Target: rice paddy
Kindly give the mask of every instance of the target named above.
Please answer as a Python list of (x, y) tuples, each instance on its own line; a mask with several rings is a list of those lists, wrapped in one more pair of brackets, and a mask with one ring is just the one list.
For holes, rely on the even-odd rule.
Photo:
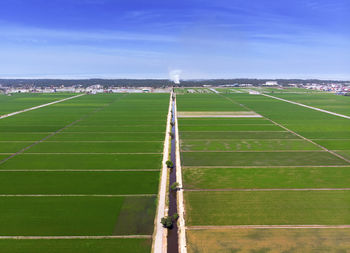
[[(216, 94), (209, 89), (202, 90), (178, 89), (177, 100), (179, 138), (185, 212), (187, 248), (189, 253), (208, 252), (349, 252), (350, 223), (350, 120), (262, 95), (250, 95), (248, 89), (217, 89), (221, 94)], [(1, 208), (0, 249), (10, 253), (30, 252), (70, 253), (151, 252), (164, 143), (169, 102), (169, 94), (101, 94), (86, 95), (0, 120), (0, 204)], [(282, 90), (265, 88), (259, 92), (338, 113), (349, 115), (349, 98), (297, 89)], [(30, 94), (17, 94), (11, 97), (0, 96), (0, 114), (5, 114), (72, 96), (68, 94), (43, 95)]]
[[(251, 111), (264, 117), (259, 119), (235, 118), (226, 119), (208, 118), (179, 118), (180, 144), (186, 218), (186, 234), (189, 253), (200, 252), (347, 252), (350, 248), (346, 241), (350, 232), (350, 213), (349, 209), (350, 183), (348, 176), (350, 165), (349, 157), (350, 121), (346, 119), (261, 95), (252, 95), (243, 90), (239, 92), (224, 92), (220, 94), (177, 94), (178, 111)], [(349, 104), (349, 98), (321, 93), (308, 93), (296, 90), (288, 92), (278, 92), (274, 90), (266, 90), (262, 92), (275, 92), (274, 96), (279, 97), (332, 111), (345, 114)], [(319, 240), (318, 244), (311, 243), (312, 240)], [(323, 226), (317, 229), (312, 225)]]
[[(151, 248), (158, 191), (162, 156), (169, 102), (169, 94), (102, 94), (98, 95), (86, 95), (0, 120), (0, 197), (1, 213), (0, 246), (6, 252), (150, 252)], [(0, 113), (7, 113), (37, 105), (58, 97), (51, 95), (16, 95), (12, 97), (1, 96), (0, 102), (9, 105)], [(15, 238), (22, 235), (22, 240), (5, 239), (6, 235)]]

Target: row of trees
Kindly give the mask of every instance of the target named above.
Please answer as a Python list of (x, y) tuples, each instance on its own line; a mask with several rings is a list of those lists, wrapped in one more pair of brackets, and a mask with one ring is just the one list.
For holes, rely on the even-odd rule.
[[(62, 85), (67, 86), (79, 86), (86, 87), (99, 84), (106, 88), (111, 86), (120, 87), (167, 87), (175, 85), (171, 80), (163, 79), (83, 79), (79, 80), (47, 79), (0, 79), (0, 85), (4, 86), (25, 87), (23, 86), (34, 87), (49, 87), (53, 86), (57, 87)], [(266, 83), (266, 81), (274, 81), (271, 79), (252, 79), (243, 78), (239, 79), (217, 79), (195, 80), (182, 80), (178, 86), (183, 87), (199, 87), (205, 85), (211, 85), (213, 86), (231, 84), (247, 84), (260, 85)], [(276, 79), (277, 82), (282, 85), (287, 85), (291, 83), (295, 84), (316, 83), (322, 84), (333, 83), (343, 83), (345, 82), (330, 80), (322, 80), (310, 79), (306, 80), (298, 79)]]

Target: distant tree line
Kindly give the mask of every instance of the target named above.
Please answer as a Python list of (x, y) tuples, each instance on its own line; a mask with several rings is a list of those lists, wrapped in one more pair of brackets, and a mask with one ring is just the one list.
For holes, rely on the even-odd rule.
[(93, 85), (101, 85), (104, 87), (108, 87), (112, 86), (119, 87), (166, 87), (174, 84), (170, 80), (150, 79), (83, 79), (79, 80), (75, 79), (74, 80), (64, 79), (0, 79), (0, 85), (4, 86), (23, 87), (48, 87), (55, 86), (53, 87), (66, 86), (87, 87)]
[[(0, 85), (4, 86), (23, 87), (52, 87), (66, 86), (86, 87), (98, 84), (104, 87), (108, 87), (112, 86), (117, 87), (155, 87), (155, 88), (172, 86), (175, 84), (171, 81), (166, 79), (86, 79), (76, 80), (54, 79), (0, 79)], [(325, 80), (309, 79), (305, 80), (301, 79), (210, 79), (206, 80), (184, 80), (177, 86), (182, 87), (198, 87), (206, 85), (210, 85), (214, 86), (221, 85), (247, 84), (258, 85), (262, 85), (269, 81), (277, 81), (281, 85), (315, 83), (321, 84), (336, 83), (344, 83), (344, 81)]]

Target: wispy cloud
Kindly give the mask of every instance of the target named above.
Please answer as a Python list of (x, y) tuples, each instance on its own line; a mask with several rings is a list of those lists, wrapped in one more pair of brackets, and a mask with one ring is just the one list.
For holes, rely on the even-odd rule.
[[(55, 1), (35, 0), (5, 0), (0, 2), (0, 44), (0, 69), (3, 74), (9, 73), (27, 75), (35, 73), (45, 75), (68, 75), (87, 76), (90, 72), (96, 75), (137, 76), (147, 76), (151, 75), (167, 77), (169, 69), (182, 69), (184, 78), (252, 76), (302, 76), (333, 75), (346, 76), (350, 62), (350, 19), (347, 14), (350, 9), (350, 2), (346, 0), (295, 0), (291, 1), (269, 0), (184, 0), (172, 1), (156, 0), (149, 2), (142, 0), (117, 1), (113, 0), (65, 0)], [(13, 1), (22, 2), (14, 6)]]
[(77, 41), (125, 41), (148, 42), (173, 43), (179, 40), (176, 37), (168, 35), (158, 34), (142, 33), (119, 31), (90, 31), (92, 32), (84, 31), (67, 30), (57, 29), (46, 29), (30, 27), (4, 26), (0, 26), (0, 37), (2, 41), (7, 40), (27, 41), (38, 42), (46, 42), (50, 40), (54, 40)]

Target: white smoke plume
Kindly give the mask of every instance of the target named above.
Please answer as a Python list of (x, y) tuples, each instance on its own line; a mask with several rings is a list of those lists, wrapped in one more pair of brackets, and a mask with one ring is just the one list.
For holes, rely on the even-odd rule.
[(182, 72), (181, 70), (173, 70), (169, 72), (170, 80), (171, 80), (176, 84), (180, 84), (180, 76)]

